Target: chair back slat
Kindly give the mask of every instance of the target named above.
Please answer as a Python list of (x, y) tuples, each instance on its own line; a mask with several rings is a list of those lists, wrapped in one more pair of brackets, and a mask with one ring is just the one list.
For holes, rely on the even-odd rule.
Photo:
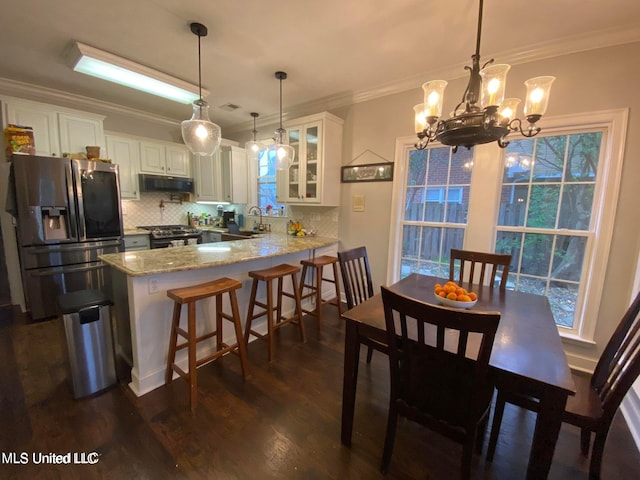
[[(482, 312), (454, 309), (433, 305), (403, 295), (381, 286), (389, 349), (392, 395), (396, 395), (399, 402), (410, 407), (403, 414), (416, 421), (437, 417), (450, 425), (469, 427), (468, 421), (476, 420), (481, 410), (487, 406), (494, 389), (488, 379), (488, 364), (500, 316), (500, 312)], [(469, 351), (469, 339), (471, 333), (482, 336), (478, 351)], [(431, 420), (426, 420), (428, 426), (433, 427)], [(439, 426), (436, 430), (447, 435)], [(417, 420), (415, 413), (420, 410)]]
[(640, 291), (626, 312), (604, 350), (597, 365), (591, 380), (591, 384), (600, 397), (605, 415), (612, 418), (629, 389), (640, 374)]
[[(451, 249), (450, 256), (450, 264), (449, 279), (461, 285), (464, 283), (469, 284), (475, 283), (483, 285), (487, 284), (494, 288), (497, 275), (499, 271), (498, 267), (502, 266), (499, 288), (505, 291), (511, 262), (511, 255), (470, 251), (469, 250)], [(480, 272), (476, 275), (476, 267)], [(456, 277), (456, 268), (459, 274)]]
[(363, 246), (337, 253), (341, 269), (341, 273), (348, 310), (352, 308), (373, 296), (373, 286), (366, 248)]

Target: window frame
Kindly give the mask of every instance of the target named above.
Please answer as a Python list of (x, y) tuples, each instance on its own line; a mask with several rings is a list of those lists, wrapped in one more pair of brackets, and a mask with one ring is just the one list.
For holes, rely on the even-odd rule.
[[(581, 343), (593, 343), (615, 221), (615, 214), (619, 193), (629, 109), (608, 110), (550, 117), (544, 119), (541, 123), (544, 136), (565, 135), (602, 128), (603, 134), (594, 196), (593, 217), (593, 240), (587, 250), (581, 281), (586, 291), (581, 298), (581, 308), (576, 308), (576, 317), (573, 329), (558, 327), (562, 337)], [(464, 249), (494, 251), (497, 232), (501, 228), (497, 223), (505, 151), (493, 143), (474, 147), (474, 169), (471, 180), (468, 222), (465, 230)], [(415, 136), (396, 138), (395, 155), (395, 171), (392, 196), (391, 217), (399, 220), (390, 223), (390, 237), (387, 267), (387, 284), (399, 281), (401, 263), (403, 212), (404, 199), (406, 190), (405, 179), (407, 174), (409, 151), (415, 149)], [(524, 137), (512, 134), (510, 138), (516, 139)], [(442, 147), (440, 143), (434, 142), (433, 147)]]

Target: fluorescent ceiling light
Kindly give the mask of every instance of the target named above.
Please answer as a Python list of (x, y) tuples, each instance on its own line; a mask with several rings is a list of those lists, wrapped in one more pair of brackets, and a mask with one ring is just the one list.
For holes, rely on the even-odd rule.
[[(162, 97), (174, 101), (185, 104), (190, 104), (201, 97), (197, 86), (171, 76), (136, 63), (129, 60), (75, 41), (75, 47), (72, 53), (73, 69), (79, 72)], [(202, 89), (202, 97), (209, 94)]]

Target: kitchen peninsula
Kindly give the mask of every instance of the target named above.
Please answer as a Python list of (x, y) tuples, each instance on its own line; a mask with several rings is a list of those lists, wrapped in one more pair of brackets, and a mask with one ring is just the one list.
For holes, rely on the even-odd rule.
[[(116, 330), (116, 351), (131, 367), (131, 381), (129, 386), (136, 395), (140, 396), (164, 384), (173, 303), (166, 295), (166, 290), (194, 285), (223, 277), (233, 278), (243, 283), (243, 287), (237, 291), (241, 317), (245, 319), (251, 285), (248, 271), (266, 268), (282, 263), (298, 265), (301, 260), (319, 255), (336, 254), (338, 241), (334, 238), (314, 236), (296, 237), (283, 234), (271, 233), (256, 238), (179, 247), (126, 252), (122, 253), (102, 255), (100, 259), (111, 266), (114, 304), (112, 312)], [(215, 330), (215, 320), (210, 313), (214, 307), (211, 299), (197, 302), (198, 333)], [(225, 326), (223, 337), (226, 343), (235, 343), (235, 336), (231, 328)], [(213, 352), (213, 341), (203, 343), (199, 356)], [(186, 369), (186, 350), (178, 351), (177, 363)], [(285, 298), (283, 313), (289, 316), (293, 311), (293, 302)], [(266, 330), (265, 318), (262, 324), (258, 323), (256, 328)], [(265, 292), (259, 289), (258, 295), (264, 302)], [(224, 311), (230, 310), (225, 298)], [(181, 314), (186, 318), (186, 308)]]

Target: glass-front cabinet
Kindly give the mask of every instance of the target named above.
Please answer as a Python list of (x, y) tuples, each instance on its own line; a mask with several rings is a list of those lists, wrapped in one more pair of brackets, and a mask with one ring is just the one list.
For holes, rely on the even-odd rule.
[(325, 112), (294, 120), (285, 125), (288, 134), (289, 144), (294, 148), (295, 154), (294, 161), (288, 171), (279, 172), (277, 180), (277, 199), (279, 203), (333, 206), (339, 205), (341, 153), (342, 147), (342, 130), (343, 120), (328, 113)]

